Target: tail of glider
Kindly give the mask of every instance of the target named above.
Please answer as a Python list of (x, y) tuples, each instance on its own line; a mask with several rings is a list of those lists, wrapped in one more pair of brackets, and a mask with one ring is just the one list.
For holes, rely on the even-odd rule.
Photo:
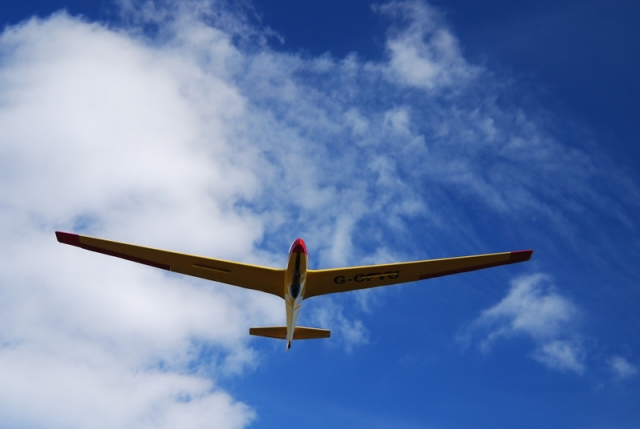
[[(296, 326), (294, 331), (293, 340), (329, 338), (331, 331), (324, 329)], [(258, 327), (250, 328), (249, 333), (250, 335), (281, 339), (286, 339), (287, 331), (287, 326), (275, 326), (273, 327)]]

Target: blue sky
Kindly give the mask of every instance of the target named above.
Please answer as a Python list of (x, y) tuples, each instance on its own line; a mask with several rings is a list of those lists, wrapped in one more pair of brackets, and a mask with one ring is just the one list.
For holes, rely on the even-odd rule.
[[(0, 289), (0, 427), (283, 427), (530, 428), (636, 428), (640, 423), (639, 327), (638, 219), (640, 199), (638, 169), (640, 34), (636, 24), (639, 7), (629, 2), (513, 2), (417, 1), (371, 4), (367, 2), (205, 2), (104, 2), (7, 2), (0, 9), (4, 29), (0, 39), (0, 233), (2, 255)], [(300, 235), (307, 243), (312, 268), (453, 256), (534, 248), (531, 262), (385, 289), (311, 299), (304, 304), (299, 323), (333, 329), (330, 341), (297, 342), (287, 354), (281, 342), (247, 337), (248, 327), (283, 323), (284, 304), (269, 296), (161, 272), (56, 244), (53, 231), (57, 229), (233, 260), (283, 266), (289, 244)]]

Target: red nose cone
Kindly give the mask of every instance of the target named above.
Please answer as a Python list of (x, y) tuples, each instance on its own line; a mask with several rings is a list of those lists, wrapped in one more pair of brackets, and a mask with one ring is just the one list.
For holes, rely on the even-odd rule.
[(293, 252), (307, 254), (307, 251), (306, 246), (304, 242), (301, 238), (299, 238), (295, 240), (291, 246), (289, 254), (290, 253), (295, 253)]

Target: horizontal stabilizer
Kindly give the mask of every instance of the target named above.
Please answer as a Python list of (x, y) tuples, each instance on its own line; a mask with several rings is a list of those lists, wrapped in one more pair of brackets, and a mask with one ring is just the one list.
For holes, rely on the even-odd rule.
[[(330, 337), (330, 330), (297, 326), (294, 332), (293, 340), (326, 338)], [(249, 333), (250, 335), (281, 339), (286, 339), (287, 330), (287, 326), (277, 326), (275, 327), (258, 327), (250, 328)]]

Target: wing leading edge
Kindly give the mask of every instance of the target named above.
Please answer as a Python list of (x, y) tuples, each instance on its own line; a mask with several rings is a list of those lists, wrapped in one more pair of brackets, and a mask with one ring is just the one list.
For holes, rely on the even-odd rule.
[(285, 271), (283, 270), (216, 259), (179, 253), (80, 235), (63, 232), (56, 232), (56, 236), (59, 242), (92, 251), (175, 272), (205, 279), (269, 293), (284, 298), (284, 287)]
[[(284, 298), (285, 270), (179, 253), (64, 232), (55, 232), (59, 242), (92, 251), (175, 272), (272, 294)], [(321, 295), (410, 282), (509, 264), (527, 261), (531, 258), (533, 250), (518, 251), (409, 262), (318, 270), (308, 270), (304, 295), (305, 299)]]
[(522, 251), (508, 252), (439, 259), (367, 266), (319, 270), (308, 270), (305, 299), (321, 295), (396, 284), (421, 280), (520, 262), (528, 261), (532, 257), (533, 250), (526, 250)]

